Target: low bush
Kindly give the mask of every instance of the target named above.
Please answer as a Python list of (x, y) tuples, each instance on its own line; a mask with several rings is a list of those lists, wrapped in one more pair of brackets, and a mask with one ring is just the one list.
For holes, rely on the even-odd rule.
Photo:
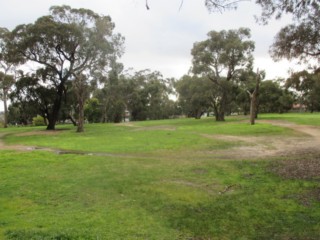
[(46, 126), (45, 121), (43, 117), (38, 115), (39, 116), (34, 117), (32, 121), (33, 126)]

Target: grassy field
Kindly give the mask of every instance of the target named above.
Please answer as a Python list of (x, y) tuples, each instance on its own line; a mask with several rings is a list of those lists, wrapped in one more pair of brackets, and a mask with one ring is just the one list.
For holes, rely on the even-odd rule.
[(319, 126), (320, 124), (320, 113), (302, 113), (304, 114), (298, 113), (292, 113), (288, 114), (265, 114), (261, 115), (261, 119), (268, 119), (288, 121), (293, 122), (299, 124), (304, 124), (308, 125)]
[[(320, 176), (306, 174), (302, 176), (280, 174), (283, 162), (299, 163), (310, 160), (319, 166), (320, 154), (314, 153), (303, 158), (295, 155), (249, 158), (244, 157), (228, 158), (224, 155), (248, 143), (241, 141), (230, 141), (218, 136), (233, 136), (241, 138), (261, 137), (276, 138), (299, 138), (301, 135), (290, 129), (259, 122), (253, 127), (242, 117), (228, 118), (225, 123), (218, 123), (210, 119), (185, 119), (139, 122), (127, 124), (94, 124), (85, 126), (86, 132), (78, 134), (72, 126), (59, 126), (57, 131), (48, 133), (41, 128), (12, 128), (0, 130), (4, 143), (12, 146), (13, 150), (0, 150), (0, 239), (157, 239), (198, 240), (221, 239), (320, 239)], [(320, 121), (320, 114), (287, 114), (283, 115), (264, 115), (260, 117), (265, 120), (282, 120), (317, 126)], [(52, 149), (29, 151), (14, 150), (15, 145), (37, 146)]]

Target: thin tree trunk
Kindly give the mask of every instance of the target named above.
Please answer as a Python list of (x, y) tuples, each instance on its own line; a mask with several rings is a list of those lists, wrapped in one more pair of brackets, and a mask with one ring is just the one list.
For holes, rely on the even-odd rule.
[(3, 89), (3, 94), (4, 110), (4, 128), (7, 128), (8, 126), (8, 116), (7, 101), (7, 89)]
[(257, 71), (256, 84), (253, 93), (250, 93), (250, 91), (247, 91), (250, 97), (250, 124), (253, 125), (255, 124), (255, 120), (257, 117), (257, 106), (258, 100), (257, 98), (259, 90), (260, 82), (260, 73), (258, 69)]
[(250, 99), (251, 97), (250, 110), (250, 124), (253, 125), (255, 124), (255, 114), (256, 116), (255, 112), (256, 106), (255, 108), (256, 104), (256, 97), (255, 90), (252, 95), (251, 93)]
[(76, 94), (78, 102), (78, 123), (76, 132), (84, 132), (84, 106), (87, 94), (88, 88), (86, 81), (86, 77), (85, 75), (79, 74), (80, 75), (75, 75), (74, 86), (75, 86)]
[(71, 115), (70, 113), (68, 117), (74, 126), (77, 126), (77, 123), (76, 122)]
[(225, 121), (225, 113), (227, 105), (227, 97), (225, 92), (223, 92), (221, 99), (220, 105), (218, 109), (218, 113), (216, 119), (218, 121)]
[(79, 111), (78, 115), (78, 119), (77, 132), (84, 132), (84, 98), (82, 97), (78, 99), (79, 103), (78, 104), (78, 111)]

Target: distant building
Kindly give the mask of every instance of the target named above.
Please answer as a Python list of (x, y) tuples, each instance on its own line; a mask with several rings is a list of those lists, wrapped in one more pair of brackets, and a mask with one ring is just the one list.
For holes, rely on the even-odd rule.
[(305, 112), (306, 110), (306, 106), (304, 104), (296, 103), (297, 104), (293, 104), (292, 109), (293, 112)]

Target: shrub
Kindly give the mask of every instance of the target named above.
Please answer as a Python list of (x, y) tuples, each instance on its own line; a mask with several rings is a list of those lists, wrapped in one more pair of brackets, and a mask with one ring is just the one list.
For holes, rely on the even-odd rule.
[(46, 126), (44, 118), (41, 116), (38, 115), (32, 119), (33, 126)]

